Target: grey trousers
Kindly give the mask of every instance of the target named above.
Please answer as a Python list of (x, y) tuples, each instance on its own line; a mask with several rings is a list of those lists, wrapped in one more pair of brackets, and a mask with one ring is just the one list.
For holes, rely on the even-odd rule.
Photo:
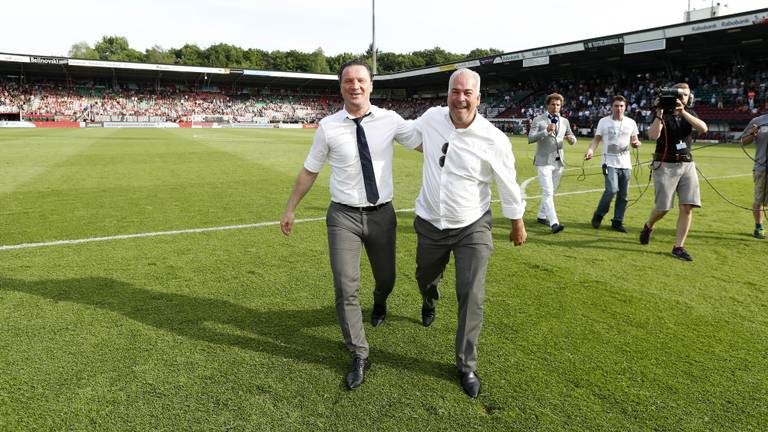
[(435, 308), (440, 297), (439, 285), (452, 251), (454, 255), (456, 279), (456, 294), (458, 302), (458, 323), (455, 341), (456, 365), (461, 372), (475, 371), (477, 367), (477, 345), (482, 326), (485, 277), (489, 258), (493, 249), (491, 232), (492, 217), (489, 209), (480, 219), (463, 228), (441, 230), (417, 216), (413, 224), (418, 236), (416, 279), (426, 307)]
[(385, 303), (395, 284), (396, 270), (395, 252), (397, 219), (392, 204), (388, 203), (377, 210), (367, 211), (352, 208), (332, 202), (328, 209), (326, 217), (330, 262), (334, 280), (336, 312), (346, 347), (355, 356), (368, 357), (369, 347), (365, 337), (362, 314), (359, 298), (360, 284), (360, 266), (361, 250), (364, 245), (375, 281), (375, 287), (373, 293), (374, 303)]

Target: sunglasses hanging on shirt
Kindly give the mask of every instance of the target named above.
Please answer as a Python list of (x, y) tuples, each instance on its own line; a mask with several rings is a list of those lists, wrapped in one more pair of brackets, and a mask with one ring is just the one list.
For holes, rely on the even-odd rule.
[(444, 143), (441, 150), (443, 155), (439, 157), (439, 165), (441, 168), (444, 167), (445, 161), (446, 156), (449, 144), (447, 141), (446, 143)]

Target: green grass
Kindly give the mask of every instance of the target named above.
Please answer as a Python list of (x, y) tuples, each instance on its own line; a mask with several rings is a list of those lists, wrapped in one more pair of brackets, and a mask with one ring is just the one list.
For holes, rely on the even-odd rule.
[[(727, 205), (702, 181), (703, 208), (696, 211), (687, 247), (696, 260), (690, 264), (671, 258), (676, 210), (660, 222), (650, 245), (640, 246), (636, 237), (652, 205), (653, 187), (626, 214), (627, 235), (589, 225), (600, 192), (558, 196), (555, 203), (566, 230), (555, 236), (534, 221), (539, 199), (530, 197), (525, 218), (529, 242), (519, 249), (507, 242), (509, 226), (495, 206), (495, 248), (487, 275), (485, 322), (479, 348), (479, 371), (484, 388), (477, 401), (465, 397), (453, 367), (453, 340), (456, 326), (453, 267), (449, 266), (436, 322), (427, 330), (419, 324), (420, 299), (414, 279), (415, 243), (411, 212), (398, 212), (398, 281), (383, 328), (366, 327), (373, 367), (362, 388), (347, 392), (341, 380), (350, 363), (336, 322), (323, 221), (298, 223), (291, 238), (283, 237), (277, 226), (0, 251), (0, 430), (644, 430), (764, 430), (768, 424), (768, 293), (762, 266), (767, 242), (751, 239), (752, 213)], [(311, 141), (311, 130), (0, 130), (0, 245), (5, 245), (273, 221), (278, 220)], [(734, 145), (709, 147), (695, 153), (698, 166), (708, 177), (741, 176), (711, 180), (724, 195), (748, 207), (752, 196), (751, 163)], [(421, 155), (398, 147), (395, 154), (396, 208), (412, 208), (421, 183)], [(597, 160), (587, 164), (585, 180), (577, 178), (587, 140), (565, 150), (572, 164), (558, 192), (574, 192), (603, 188)], [(298, 218), (323, 217), (329, 201), (327, 168), (299, 207)], [(533, 176), (533, 145), (514, 137), (519, 182)], [(364, 260), (362, 299), (366, 318), (370, 313), (372, 278)], [(653, 145), (645, 143), (640, 158), (646, 161)], [(531, 182), (528, 195), (539, 195), (538, 181)], [(638, 180), (643, 187), (649, 175), (644, 167)], [(642, 188), (632, 188), (630, 199), (638, 196)]]

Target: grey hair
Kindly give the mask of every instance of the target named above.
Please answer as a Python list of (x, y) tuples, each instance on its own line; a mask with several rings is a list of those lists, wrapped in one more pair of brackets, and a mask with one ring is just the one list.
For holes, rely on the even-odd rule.
[(467, 68), (460, 68), (453, 72), (449, 79), (449, 86), (448, 91), (450, 92), (453, 87), (454, 82), (457, 77), (463, 74), (468, 74), (474, 80), (475, 84), (475, 89), (478, 94), (480, 93), (480, 82), (481, 80), (479, 74), (472, 70)]

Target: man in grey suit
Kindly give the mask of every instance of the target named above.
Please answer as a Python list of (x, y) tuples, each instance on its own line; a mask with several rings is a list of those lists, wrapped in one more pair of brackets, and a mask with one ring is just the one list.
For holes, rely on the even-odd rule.
[(352, 367), (346, 378), (347, 387), (353, 389), (363, 384), (365, 371), (371, 366), (368, 359), (369, 347), (365, 336), (359, 298), (361, 249), (364, 245), (375, 280), (374, 301), (371, 323), (375, 328), (382, 324), (386, 316), (386, 301), (394, 286), (396, 271), (395, 249), (397, 220), (391, 201), (393, 197), (392, 165), (394, 140), (413, 148), (420, 146), (420, 139), (416, 143), (412, 125), (396, 113), (371, 105), (372, 77), (369, 66), (358, 60), (343, 64), (339, 76), (341, 94), (344, 100), (344, 109), (323, 119), (316, 133), (308, 156), (298, 176), (281, 220), (281, 230), (286, 236), (291, 234), (295, 218), (294, 211), (303, 197), (309, 191), (326, 161), (331, 166), (330, 181), (331, 202), (326, 217), (330, 261), (334, 280), (336, 312), (346, 346), (353, 356)]
[(550, 226), (552, 233), (558, 233), (566, 227), (559, 222), (554, 203), (554, 193), (558, 186), (564, 169), (564, 163), (563, 142), (566, 140), (572, 145), (576, 143), (576, 139), (571, 129), (568, 119), (559, 115), (564, 100), (563, 96), (557, 93), (552, 93), (546, 97), (547, 112), (534, 118), (532, 122), (528, 138), (529, 143), (536, 143), (537, 147), (534, 162), (537, 169), (542, 191), (542, 196), (537, 218), (537, 222)]

